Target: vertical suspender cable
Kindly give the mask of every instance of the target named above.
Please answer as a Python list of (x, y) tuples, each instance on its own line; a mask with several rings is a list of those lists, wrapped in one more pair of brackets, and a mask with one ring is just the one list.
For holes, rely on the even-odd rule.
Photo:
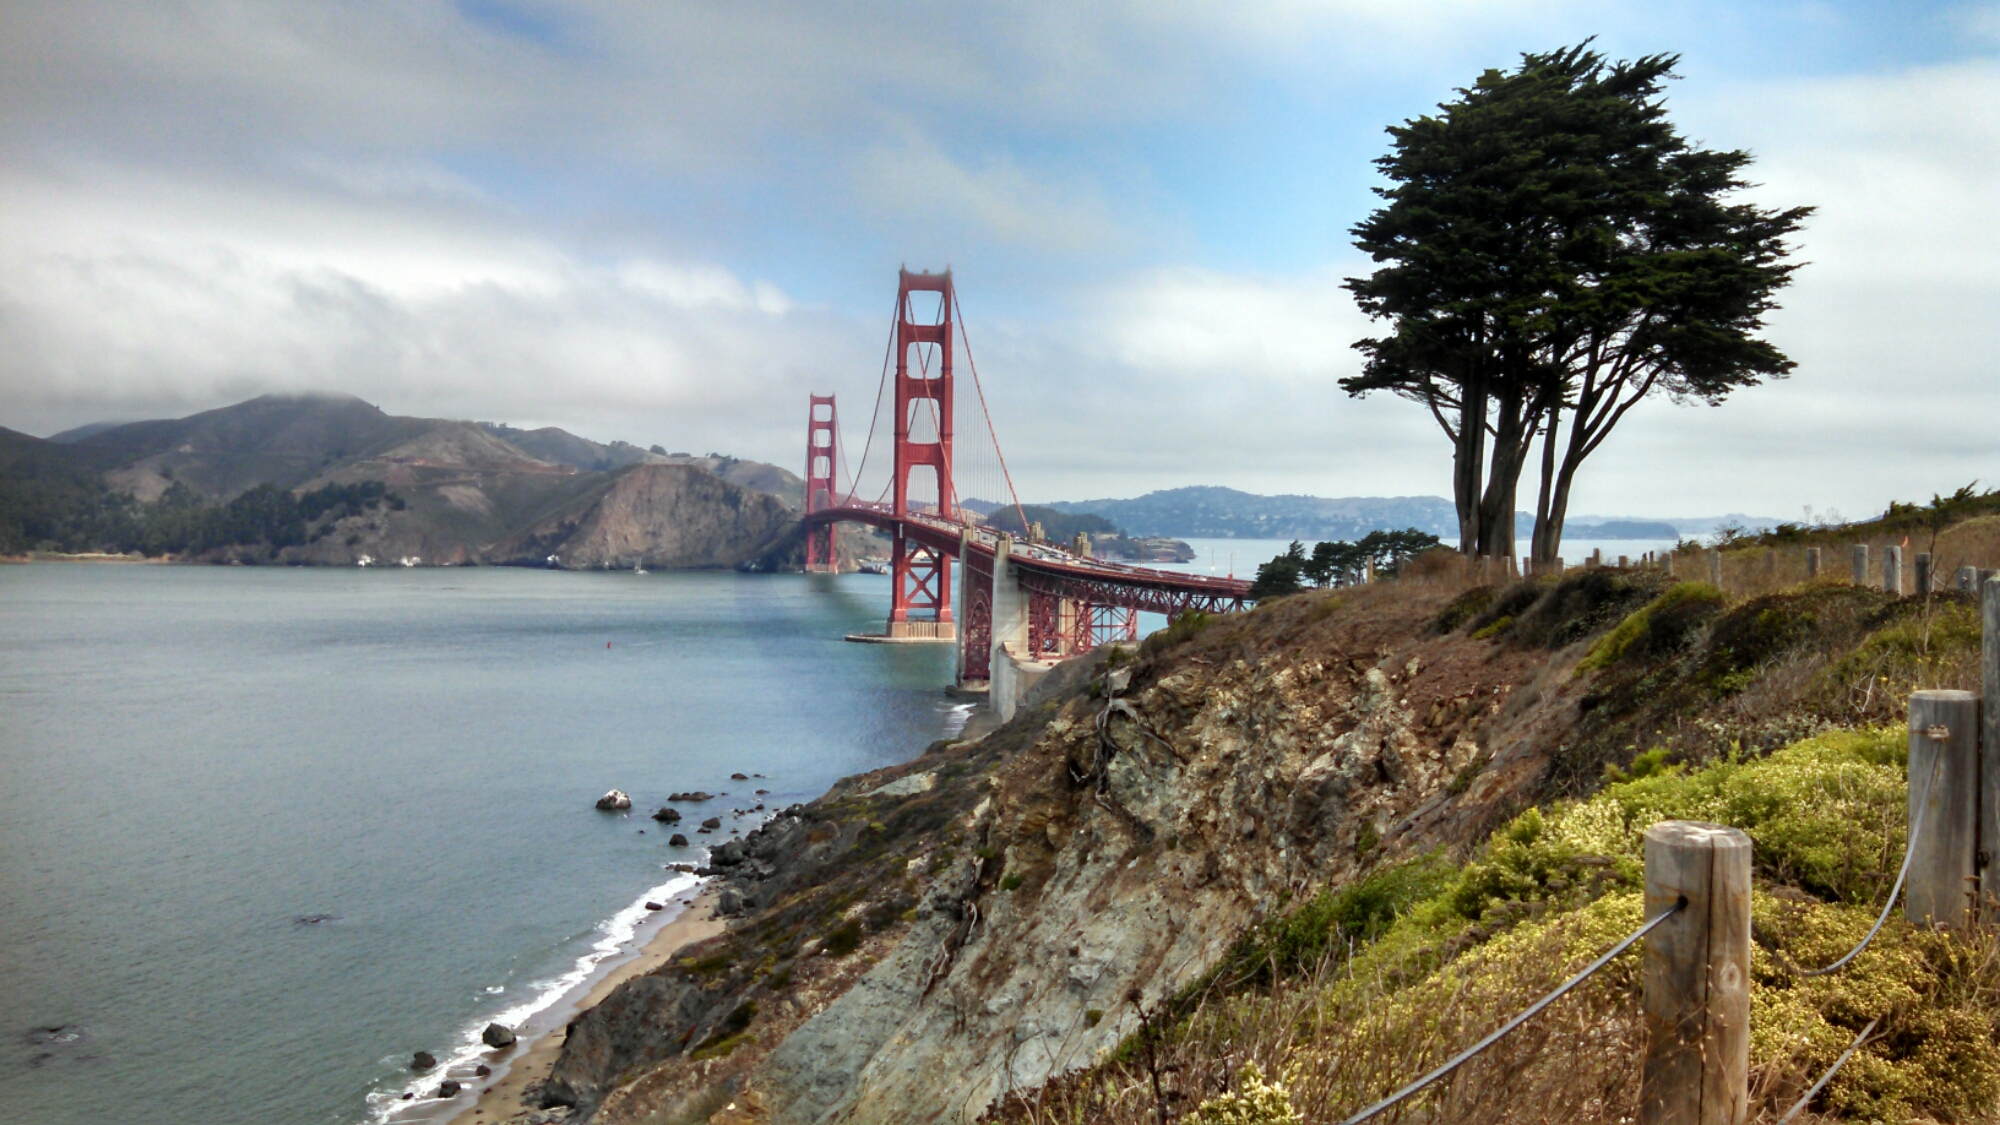
[(897, 306), (892, 313), (889, 339), (885, 346), (882, 377), (878, 383), (878, 393), (871, 417), (871, 424), (861, 463), (855, 470), (851, 480), (847, 503), (851, 504), (860, 482), (860, 473), (865, 470), (868, 457), (872, 449), (872, 440), (879, 418), (883, 390), (886, 386), (890, 371), (889, 361), (894, 351), (901, 311), (899, 294)]
[(965, 327), (962, 306), (958, 302), (954, 286), (952, 297), (961, 339), (964, 344), (968, 366), (974, 377), (975, 387), (997, 459), (1010, 496), (1014, 503), (1024, 536), (1028, 527), (1024, 512), (1000, 447), (976, 368)]

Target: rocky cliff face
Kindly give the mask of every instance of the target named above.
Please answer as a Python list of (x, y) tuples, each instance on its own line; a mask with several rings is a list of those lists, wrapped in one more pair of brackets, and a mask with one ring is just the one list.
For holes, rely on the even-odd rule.
[(990, 736), (930, 752), (907, 767), (849, 781), (714, 857), (745, 905), (730, 933), (693, 951), (578, 1019), (545, 1097), (608, 1122), (636, 1122), (675, 1108), (732, 1106), (704, 1119), (723, 1123), (966, 1122), (1004, 1095), (1096, 1061), (1139, 1026), (1140, 1014), (1199, 980), (1251, 924), (1303, 893), (1414, 851), (1471, 844), (1531, 793), (1546, 771), (1544, 747), (1577, 713), (1564, 661), (1434, 630), (1445, 595), (1367, 589), (1289, 600), (1235, 619), (1108, 674), (1102, 657), (1077, 660), (1042, 685), (1048, 697)]
[(616, 471), (602, 484), (488, 551), (491, 561), (536, 563), (554, 555), (564, 567), (648, 567), (671, 568), (733, 566), (767, 552), (793, 528), (797, 518), (777, 497), (731, 484), (705, 470), (686, 464), (643, 464)]

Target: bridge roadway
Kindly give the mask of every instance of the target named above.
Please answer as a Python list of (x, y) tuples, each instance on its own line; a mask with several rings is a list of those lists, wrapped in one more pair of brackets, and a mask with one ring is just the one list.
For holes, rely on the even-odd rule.
[[(1215, 613), (1241, 610), (1252, 585), (1248, 580), (1171, 572), (1079, 557), (1048, 545), (1012, 540), (1008, 547), (1009, 565), (1020, 588), (1029, 594), (1168, 615), (1194, 610)], [(804, 515), (803, 522), (808, 527), (826, 523), (850, 522), (867, 524), (893, 533), (900, 525), (905, 537), (947, 557), (970, 553), (966, 563), (991, 575), (1003, 533), (926, 513), (895, 517), (889, 505), (851, 501)]]

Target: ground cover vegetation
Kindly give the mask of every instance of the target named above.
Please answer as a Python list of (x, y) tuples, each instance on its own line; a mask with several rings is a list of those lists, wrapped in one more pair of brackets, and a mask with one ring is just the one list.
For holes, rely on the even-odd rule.
[[(1752, 1120), (1775, 1120), (1874, 1018), (1881, 1029), (1812, 1103), (1805, 1121), (1986, 1121), (2000, 1105), (2000, 951), (1990, 934), (1961, 938), (1908, 926), (1897, 912), (1873, 945), (1841, 973), (1803, 976), (1846, 952), (1875, 921), (1903, 857), (1907, 796), (1904, 701), (1915, 688), (1977, 688), (1979, 636), (1975, 601), (1954, 591), (1902, 597), (1844, 582), (1818, 581), (1745, 597), (1657, 572), (1594, 569), (1561, 577), (1464, 588), (1439, 601), (1432, 630), (1504, 653), (1545, 652), (1548, 670), (1500, 712), (1517, 711), (1560, 689), (1575, 694), (1574, 717), (1555, 736), (1537, 801), (1506, 818), (1478, 848), (1383, 856), (1356, 878), (1305, 889), (1192, 986), (1158, 1004), (1139, 1031), (1103, 1062), (1006, 1101), (988, 1115), (995, 1122), (1334, 1122), (1422, 1072), (1499, 1024), (1636, 927), (1641, 919), (1642, 831), (1661, 819), (1690, 819), (1742, 827), (1755, 842)], [(1642, 1042), (1637, 954), (1630, 954), (1404, 1111), (1403, 1121), (1609, 1122), (1635, 1119)], [(1291, 622), (1289, 632), (1360, 606), (1346, 597), (1416, 597), (1407, 583), (1282, 599), (1250, 615)]]
[(67, 456), (61, 459), (17, 460), (0, 473), (0, 554), (96, 552), (182, 558), (222, 552), (242, 561), (265, 561), (286, 547), (297, 546), (337, 532), (340, 521), (381, 509), (402, 510), (404, 501), (379, 481), (331, 484), (301, 494), (269, 484), (258, 485), (225, 502), (215, 503), (177, 481), (150, 504), (106, 486), (97, 467)]
[(1634, 405), (1652, 396), (1718, 405), (1734, 390), (1788, 374), (1794, 362), (1756, 335), (1794, 269), (1788, 243), (1811, 209), (1765, 210), (1736, 200), (1751, 154), (1696, 148), (1670, 122), (1663, 93), (1678, 57), (1665, 53), (1612, 63), (1585, 44), (1524, 58), (1514, 71), (1488, 70), (1437, 112), (1390, 128), (1393, 150), (1376, 162), (1391, 185), (1378, 190), (1387, 203), (1353, 229), (1356, 245), (1383, 266), (1347, 283), (1362, 309), (1392, 330), (1355, 344), (1368, 358), (1363, 373), (1341, 381), (1351, 395), (1387, 391), (1425, 406), (1454, 447), (1453, 495), (1464, 553), (1513, 556), (1517, 485), (1532, 460), (1540, 466), (1531, 557), (1539, 564), (1557, 557), (1575, 474)]

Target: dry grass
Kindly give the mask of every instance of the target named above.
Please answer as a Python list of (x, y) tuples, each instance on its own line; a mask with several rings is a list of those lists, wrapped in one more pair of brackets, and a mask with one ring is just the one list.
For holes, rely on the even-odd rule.
[[(1911, 928), (1898, 918), (1845, 970), (1829, 977), (1801, 978), (1796, 966), (1827, 964), (1852, 946), (1875, 918), (1874, 889), (1900, 863), (1905, 793), (1896, 731), (1825, 735), (1760, 761), (1723, 763), (1697, 773), (1662, 772), (1612, 786), (1588, 802), (1519, 818), (1444, 882), (1416, 880), (1390, 910), (1396, 920), (1363, 941), (1338, 940), (1354, 914), (1308, 906), (1243, 948), (1268, 950), (1268, 972), (1234, 961), (1201, 992), (1150, 1018), (1149, 1028), (1103, 1065), (1017, 1097), (988, 1116), (1015, 1125), (1153, 1125), (1182, 1118), (1241, 1084), (1250, 1063), (1284, 1087), (1289, 1105), (1257, 1116), (1210, 1114), (1210, 1119), (1253, 1125), (1298, 1121), (1331, 1125), (1436, 1065), (1521, 1010), (1639, 925), (1637, 830), (1657, 819), (1690, 818), (1742, 825), (1757, 839), (1759, 883), (1753, 901), (1752, 1121), (1772, 1123), (1820, 1076), (1869, 1019), (1883, 1017), (1882, 1029), (1819, 1098), (1820, 1119), (1888, 1122), (1990, 1120), (2000, 1100), (2000, 948), (1991, 932), (1959, 937)], [(1377, 1119), (1385, 1122), (1611, 1124), (1635, 1118), (1643, 1031), (1636, 949), (1444, 1081)], [(1306, 929), (1335, 937), (1309, 962), (1295, 957)]]

